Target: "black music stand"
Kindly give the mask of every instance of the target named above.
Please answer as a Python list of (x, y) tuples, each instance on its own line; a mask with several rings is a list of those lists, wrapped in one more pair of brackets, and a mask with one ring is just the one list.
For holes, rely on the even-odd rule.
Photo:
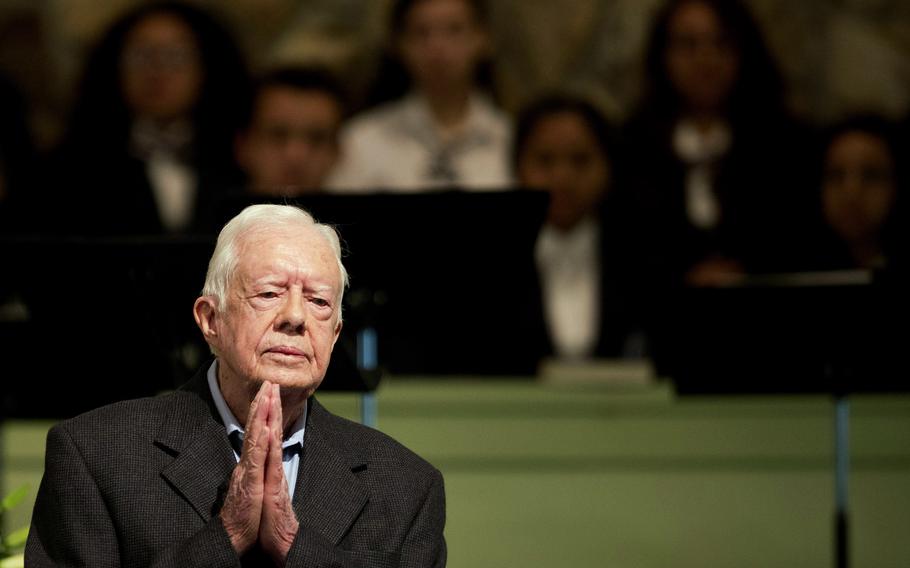
[[(381, 193), (346, 195), (313, 195), (270, 201), (297, 204), (310, 211), (319, 221), (336, 225), (342, 236), (351, 285), (347, 297), (352, 309), (344, 320), (359, 330), (374, 329), (379, 368), (394, 374), (532, 376), (545, 352), (546, 340), (537, 274), (532, 252), (549, 203), (546, 192), (513, 189), (504, 191), (429, 191), (415, 194)], [(219, 223), (233, 216), (247, 205), (262, 201), (245, 195), (222, 203)]]
[(656, 364), (663, 374), (672, 378), (678, 394), (733, 394), (824, 393), (834, 397), (835, 481), (834, 543), (836, 567), (848, 567), (848, 532), (847, 479), (849, 471), (849, 394), (865, 392), (907, 392), (909, 383), (895, 370), (901, 368), (898, 356), (908, 340), (905, 323), (908, 316), (907, 303), (901, 293), (905, 286), (896, 274), (847, 271), (756, 276), (728, 287), (680, 290), (666, 306), (664, 324), (655, 333)]
[[(362, 406), (364, 420), (375, 425), (375, 399), (371, 398), (383, 370), (401, 374), (489, 374), (527, 376), (533, 374), (544, 349), (545, 335), (533, 256), (534, 243), (545, 214), (547, 199), (545, 192), (517, 191), (469, 193), (455, 191), (412, 195), (313, 196), (298, 200), (321, 221), (336, 224), (342, 235), (352, 287), (345, 296), (344, 328), (322, 388), (366, 393)], [(1, 363), (4, 377), (26, 377), (17, 381), (4, 381), (0, 409), (4, 417), (67, 417), (109, 402), (154, 394), (183, 384), (207, 357), (207, 348), (193, 322), (191, 307), (200, 290), (215, 239), (213, 235), (173, 237), (97, 238), (36, 236), (0, 239), (1, 288), (20, 296), (30, 313), (25, 321), (0, 323)], [(252, 200), (245, 198), (225, 205), (218, 226)]]

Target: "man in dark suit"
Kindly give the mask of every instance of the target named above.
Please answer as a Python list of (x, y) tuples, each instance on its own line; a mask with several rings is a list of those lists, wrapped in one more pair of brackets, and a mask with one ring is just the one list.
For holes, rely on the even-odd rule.
[(48, 435), (45, 473), (35, 506), (26, 554), (27, 566), (408, 566), (444, 566), (446, 562), (444, 489), (440, 472), (387, 436), (330, 414), (312, 396), (322, 379), (341, 326), (341, 297), (347, 279), (335, 230), (315, 223), (307, 213), (290, 206), (258, 205), (246, 209), (223, 228), (209, 266), (203, 293), (194, 306), (195, 318), (217, 359), (179, 391), (159, 397), (117, 403), (58, 424)]

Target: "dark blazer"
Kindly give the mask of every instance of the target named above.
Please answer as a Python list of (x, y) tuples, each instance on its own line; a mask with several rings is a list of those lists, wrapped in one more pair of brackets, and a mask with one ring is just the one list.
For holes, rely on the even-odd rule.
[[(49, 213), (40, 229), (46, 233), (95, 237), (123, 237), (164, 235), (171, 234), (165, 227), (159, 213), (153, 188), (147, 173), (147, 163), (123, 151), (110, 150), (106, 152), (89, 148), (69, 155), (61, 151), (46, 158), (39, 177), (40, 193), (48, 204)], [(189, 164), (197, 179), (188, 226), (176, 234), (212, 233), (210, 209), (218, 194), (233, 181), (230, 177), (203, 170), (195, 164)], [(212, 234), (217, 234), (220, 226)]]
[[(808, 222), (813, 216), (811, 168), (815, 154), (813, 137), (810, 129), (782, 114), (757, 115), (749, 124), (733, 125), (731, 149), (716, 163), (714, 193), (720, 209), (720, 219), (715, 229), (703, 230), (692, 225), (686, 214), (686, 165), (676, 156), (672, 140), (676, 119), (649, 111), (643, 111), (633, 116), (625, 128), (622, 162), (625, 175), (619, 188), (630, 208), (628, 217), (635, 219), (626, 238), (643, 264), (638, 271), (644, 279), (680, 286), (687, 272), (703, 259), (719, 256), (739, 261), (749, 273), (778, 272), (796, 269), (802, 257), (801, 248)], [(649, 291), (652, 296), (663, 292)]]
[[(613, 195), (609, 194), (599, 206), (596, 219), (598, 226), (598, 267), (600, 283), (597, 339), (591, 357), (596, 358), (620, 358), (637, 356), (635, 343), (643, 328), (636, 282), (632, 275), (637, 266), (631, 257), (634, 251), (627, 241), (629, 214), (629, 209), (626, 203), (621, 202)], [(552, 335), (547, 333), (546, 344), (546, 354), (553, 355), (556, 351)], [(543, 320), (545, 312), (543, 296), (540, 307), (535, 307)]]
[[(256, 550), (241, 560), (234, 551), (218, 515), (231, 472), (236, 464), (224, 427), (212, 401), (204, 373), (200, 373), (185, 386), (168, 395), (115, 403), (55, 425), (48, 434), (45, 471), (35, 506), (26, 552), (26, 566), (145, 567), (228, 567), (269, 565)], [(301, 527), (287, 558), (287, 566), (328, 567), (434, 567), (446, 564), (444, 488), (440, 472), (386, 435), (335, 416), (311, 398), (302, 457), (293, 503)]]

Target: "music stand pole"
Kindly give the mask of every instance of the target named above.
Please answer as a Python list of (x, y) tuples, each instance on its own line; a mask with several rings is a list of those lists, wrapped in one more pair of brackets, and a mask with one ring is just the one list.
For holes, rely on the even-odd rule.
[(835, 394), (835, 564), (836, 568), (847, 568), (849, 564), (848, 547), (848, 506), (849, 440), (849, 401), (844, 391)]
[[(370, 326), (366, 326), (357, 333), (357, 366), (362, 371), (374, 372), (378, 367), (378, 340), (376, 330)], [(376, 394), (374, 390), (361, 393), (361, 423), (372, 428), (376, 428), (378, 423), (378, 412)]]

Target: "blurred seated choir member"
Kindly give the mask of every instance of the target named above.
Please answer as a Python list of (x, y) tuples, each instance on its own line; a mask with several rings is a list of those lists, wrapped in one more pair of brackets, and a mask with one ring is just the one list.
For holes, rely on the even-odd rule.
[(327, 179), (339, 159), (339, 132), (346, 113), (346, 95), (337, 80), (326, 70), (313, 67), (283, 67), (269, 72), (257, 81), (254, 86), (249, 116), (235, 140), (235, 150), (238, 163), (246, 177), (245, 189), (249, 194), (274, 197), (289, 197), (323, 190)]
[(517, 122), (513, 157), (517, 178), (521, 185), (548, 191), (551, 198), (546, 221), (536, 245), (535, 255), (541, 282), (545, 320), (553, 355), (562, 358), (573, 359), (636, 355), (634, 309), (631, 292), (628, 288), (628, 260), (623, 258), (628, 249), (623, 235), (622, 223), (624, 212), (613, 191), (617, 165), (614, 130), (593, 104), (581, 98), (558, 94), (541, 98), (523, 110)]
[(903, 196), (904, 173), (901, 158), (904, 154), (896, 125), (879, 116), (869, 114), (850, 117), (830, 126), (824, 137), (820, 190), (820, 205), (826, 238), (819, 247), (814, 263), (817, 268), (832, 269), (859, 269), (880, 270), (891, 268), (897, 257), (900, 226), (899, 218)]
[(59, 210), (58, 231), (105, 235), (169, 234), (195, 231), (197, 216), (223, 188), (237, 183), (237, 171), (233, 164), (232, 140), (246, 103), (248, 79), (241, 55), (231, 36), (213, 17), (194, 6), (173, 2), (143, 3), (113, 23), (89, 55), (64, 138), (52, 157), (47, 184)]
[(391, 10), (391, 52), (378, 73), (377, 99), (388, 102), (353, 119), (342, 135), (342, 161), (330, 184), (337, 191), (391, 191), (412, 192), (438, 187), (457, 187), (474, 190), (503, 188), (511, 183), (508, 161), (510, 125), (506, 117), (492, 102), (491, 42), (487, 25), (487, 9), (483, 0), (396, 0)]
[(639, 225), (628, 241), (638, 247), (644, 281), (672, 287), (718, 285), (733, 282), (745, 273), (786, 271), (796, 268), (805, 251), (799, 251), (807, 221), (812, 215), (811, 161), (809, 131), (794, 121), (784, 107), (781, 77), (756, 24), (741, 0), (669, 0), (657, 15), (646, 52), (646, 93), (624, 129), (629, 198), (635, 201)]
[(322, 192), (339, 158), (339, 132), (347, 112), (347, 96), (339, 81), (331, 72), (322, 67), (289, 65), (276, 68), (260, 76), (252, 85), (249, 107), (234, 138), (235, 159), (243, 175), (243, 182), (227, 189), (200, 219), (200, 225), (213, 232), (246, 206), (255, 202), (272, 202)]

